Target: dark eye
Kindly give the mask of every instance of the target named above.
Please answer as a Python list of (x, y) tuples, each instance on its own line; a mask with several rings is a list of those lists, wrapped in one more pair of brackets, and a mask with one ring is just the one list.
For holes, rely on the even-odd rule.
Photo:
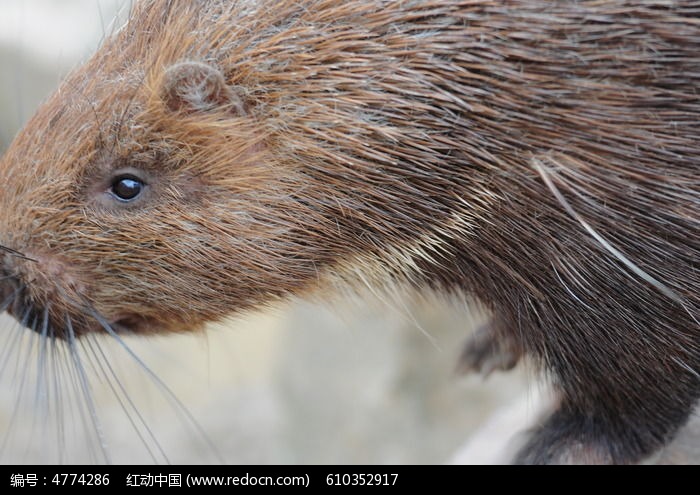
[(112, 183), (110, 191), (118, 200), (125, 202), (129, 202), (138, 198), (142, 193), (145, 187), (145, 183), (141, 180), (133, 176), (126, 175), (122, 176), (116, 177)]

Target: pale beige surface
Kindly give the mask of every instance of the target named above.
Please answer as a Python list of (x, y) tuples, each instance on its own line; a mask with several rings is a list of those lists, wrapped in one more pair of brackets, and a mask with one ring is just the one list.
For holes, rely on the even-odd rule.
[[(439, 307), (416, 308), (416, 317), (424, 328), (432, 328), (433, 345), (413, 324), (382, 310), (367, 308), (339, 311), (354, 316), (345, 320), (319, 306), (299, 302), (273, 316), (259, 315), (208, 331), (207, 335), (128, 340), (129, 346), (166, 382), (192, 413), (227, 463), (414, 463), (447, 462), (469, 433), (497, 406), (520, 394), (524, 383), (504, 377), (493, 377), (486, 386), (478, 378), (456, 379), (451, 372), (463, 337), (462, 318)], [(1, 458), (3, 462), (92, 462), (101, 457), (82, 394), (76, 392), (76, 375), (68, 371), (71, 359), (65, 354), (56, 372), (47, 372), (48, 381), (57, 375), (64, 386), (60, 401), (66, 429), (63, 436), (56, 426), (55, 397), (35, 402), (37, 359), (37, 338), (22, 331), (22, 341), (9, 340), (12, 356), (1, 376), (0, 424), (10, 433)], [(172, 463), (218, 462), (216, 456), (194, 429), (181, 419), (167, 397), (121, 348), (108, 341), (103, 343), (118, 377)], [(148, 462), (152, 460), (109, 387), (100, 377), (99, 367), (80, 350), (85, 369), (92, 377), (91, 388), (110, 456), (114, 462)], [(7, 318), (0, 325), (9, 336), (18, 335)], [(18, 413), (13, 412), (20, 396)]]

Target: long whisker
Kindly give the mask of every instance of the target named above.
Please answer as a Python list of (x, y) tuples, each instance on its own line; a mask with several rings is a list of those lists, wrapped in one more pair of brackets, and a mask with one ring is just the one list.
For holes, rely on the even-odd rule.
[[(66, 413), (65, 418), (73, 422), (69, 424), (65, 423), (67, 435), (65, 440), (69, 441), (73, 438), (78, 439), (80, 435), (79, 429), (81, 425), (90, 425), (89, 413), (85, 409), (89, 407), (83, 399), (81, 389), (80, 380), (77, 375), (76, 366), (70, 353), (70, 349), (63, 339), (59, 344), (58, 348), (61, 354), (59, 363), (62, 369), (64, 385), (64, 391), (68, 394), (65, 401), (66, 407)], [(88, 457), (92, 463), (98, 463), (98, 456), (95, 451), (92, 436), (95, 432), (85, 426), (81, 432), (87, 435), (86, 444), (88, 453)], [(75, 421), (79, 418), (79, 422)]]
[[(18, 379), (19, 367), (20, 366), (23, 343), (23, 337), (27, 334), (23, 330), (20, 334), (19, 339), (20, 342), (18, 352), (14, 353), (15, 361), (15, 366), (12, 381), (14, 383), (16, 383)], [(20, 321), (20, 328), (23, 329), (28, 327), (28, 323), (31, 312), (31, 308), (27, 306), (24, 310), (23, 315)]]
[[(161, 445), (127, 392), (118, 376), (111, 365), (98, 342), (93, 338), (86, 338), (81, 342), (86, 342), (97, 363), (103, 375), (114, 395), (135, 431), (141, 440), (154, 462), (158, 462), (157, 456), (150, 447), (148, 441), (143, 435), (141, 428), (145, 429), (148, 436), (152, 441), (161, 455), (169, 465), (170, 461)], [(135, 414), (138, 424), (132, 416), (131, 410)], [(122, 400), (122, 394), (126, 402)], [(113, 384), (116, 382), (117, 388)]]
[[(4, 451), (11, 437), (11, 433), (14, 429), (19, 411), (21, 410), (21, 406), (24, 388), (27, 378), (29, 365), (35, 339), (33, 335), (27, 336), (27, 332), (22, 331), (20, 334), (20, 341), (19, 348), (15, 354), (16, 358), (14, 374), (11, 382), (20, 384), (16, 393), (17, 399), (14, 403), (13, 408), (8, 424), (8, 429), (3, 437), (2, 443), (0, 446), (0, 451)], [(20, 329), (26, 328), (32, 311), (32, 307), (27, 307), (24, 312), (21, 322)], [(21, 337), (25, 337), (27, 341), (27, 346), (26, 350), (22, 350), (23, 344)], [(34, 325), (35, 319), (32, 323)], [(22, 370), (20, 373), (20, 366)]]
[[(9, 361), (10, 356), (17, 354), (19, 351), (18, 347), (21, 336), (24, 334), (24, 329), (20, 327), (19, 323), (15, 322), (11, 329), (8, 336), (5, 338), (3, 354), (1, 359), (2, 363), (0, 366), (0, 375), (4, 374), (5, 369)], [(12, 432), (12, 427), (11, 423), (7, 424), (4, 429), (3, 436), (0, 448), (0, 453), (5, 453), (5, 443), (6, 445), (9, 436)]]
[(49, 307), (48, 305), (44, 308), (40, 336), (41, 342), (37, 365), (37, 384), (35, 398), (35, 406), (37, 407), (41, 404), (45, 404), (46, 392), (44, 389), (46, 384), (45, 379), (47, 352), (48, 331), (49, 323)]
[[(48, 341), (49, 315), (49, 304), (44, 308), (41, 328), (39, 352), (37, 366), (37, 382), (35, 400), (35, 410), (40, 411), (41, 423), (40, 434), (42, 438), (47, 438), (49, 413), (48, 378), (46, 373)], [(49, 459), (43, 450), (44, 458)]]
[(181, 401), (177, 397), (172, 391), (143, 361), (124, 341), (114, 330), (110, 324), (95, 310), (90, 305), (86, 309), (98, 322), (102, 327), (127, 353), (146, 373), (149, 377), (172, 403), (176, 412), (182, 415), (184, 419), (195, 429), (218, 459), (220, 463), (224, 463), (223, 458), (204, 430)]
[[(40, 326), (43, 326), (42, 319), (43, 314), (41, 315), (35, 312), (35, 308), (30, 306), (33, 315), (31, 324), (27, 327), (32, 331), (26, 333), (28, 334), (26, 338), (30, 340), (25, 361), (18, 397), (25, 397), (24, 390), (24, 383), (30, 381), (26, 379), (30, 374), (32, 360), (36, 354), (37, 358), (41, 353), (41, 347), (42, 341), (40, 333)], [(37, 422), (40, 415), (36, 413), (39, 409), (35, 394), (34, 409), (35, 413), (32, 416), (32, 423), (30, 441), (25, 443), (27, 451), (33, 442), (34, 436), (38, 433)], [(37, 374), (36, 381), (37, 385), (36, 388), (38, 392), (40, 382)], [(22, 399), (17, 400), (18, 406)]]
[(20, 252), (2, 245), (0, 245), (0, 251), (2, 251), (6, 253), (24, 260), (32, 262), (36, 262), (38, 261), (34, 259), (27, 256)]
[(16, 355), (15, 348), (20, 340), (22, 335), (25, 333), (23, 328), (17, 323), (14, 326), (13, 336), (12, 334), (11, 340), (5, 348), (2, 355), (0, 357), (0, 375), (3, 374), (11, 356)]
[(74, 363), (82, 393), (84, 399), (90, 415), (92, 424), (99, 441), (101, 451), (107, 463), (111, 464), (111, 459), (105, 437), (97, 414), (88, 380), (76, 346), (76, 339), (71, 318), (66, 314), (66, 328), (68, 332), (68, 346)]
[(49, 326), (49, 336), (51, 343), (52, 372), (54, 396), (52, 403), (54, 403), (54, 416), (56, 425), (57, 437), (57, 451), (59, 464), (63, 463), (63, 456), (66, 451), (65, 444), (64, 412), (63, 399), (61, 392), (61, 380), (63, 375), (61, 373), (62, 366), (60, 366), (61, 360), (59, 355), (60, 351), (57, 345), (57, 337), (53, 328)]

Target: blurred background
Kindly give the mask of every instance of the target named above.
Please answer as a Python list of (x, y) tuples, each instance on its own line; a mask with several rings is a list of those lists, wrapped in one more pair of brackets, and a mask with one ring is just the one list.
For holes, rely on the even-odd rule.
[[(126, 340), (131, 351), (108, 339), (90, 339), (78, 346), (79, 366), (68, 348), (42, 348), (37, 337), (20, 328), (6, 315), (0, 316), (0, 463), (72, 463), (93, 462), (140, 463), (446, 463), (455, 461), (461, 446), (503, 406), (525, 397), (524, 415), (532, 419), (526, 373), (496, 374), (488, 379), (455, 376), (454, 369), (463, 344), (472, 329), (487, 317), (461, 303), (409, 296), (383, 305), (370, 296), (350, 301), (341, 299), (325, 305), (299, 300), (260, 314), (252, 314), (212, 326), (205, 334)], [(0, 152), (4, 151), (12, 137), (69, 70), (93, 52), (126, 2), (122, 0), (1, 0), (0, 5)], [(501, 433), (507, 437), (516, 432), (506, 428)]]

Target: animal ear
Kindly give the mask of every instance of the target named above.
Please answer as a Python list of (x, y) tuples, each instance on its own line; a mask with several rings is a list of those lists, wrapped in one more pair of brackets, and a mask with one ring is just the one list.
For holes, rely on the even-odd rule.
[(227, 85), (223, 72), (216, 67), (201, 62), (187, 61), (174, 64), (167, 69), (164, 76), (162, 91), (162, 97), (168, 109), (174, 112), (207, 112), (224, 108), (228, 108), (231, 113), (242, 116), (246, 111), (243, 100), (232, 88)]

